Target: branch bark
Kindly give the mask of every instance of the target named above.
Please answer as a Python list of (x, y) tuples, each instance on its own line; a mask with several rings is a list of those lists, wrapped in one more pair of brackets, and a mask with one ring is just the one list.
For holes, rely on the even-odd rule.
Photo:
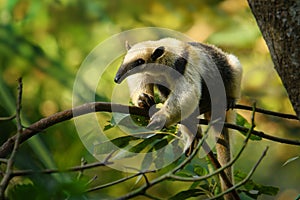
[(266, 0), (248, 0), (249, 5), (265, 40), (270, 52), (275, 68), (279, 75), (286, 89), (294, 109), (299, 119), (300, 119), (300, 53), (300, 48), (299, 44), (300, 36), (300, 2), (297, 0), (282, 1)]
[[(73, 118), (73, 112), (77, 114), (77, 116), (86, 114), (98, 111), (108, 112), (112, 112), (111, 103), (97, 102), (92, 102), (94, 103), (89, 103), (67, 110), (56, 113), (48, 117), (42, 119), (34, 123), (24, 130), (20, 136), (20, 144), (27, 140), (36, 134), (45, 130), (45, 129), (61, 122), (69, 120)], [(114, 105), (116, 110), (117, 110), (121, 113), (128, 113), (128, 108), (130, 114), (140, 115), (144, 116), (148, 116), (148, 112), (143, 109), (135, 107), (131, 107), (120, 105)], [(15, 142), (17, 136), (13, 136), (6, 141), (0, 148), (0, 158), (4, 158), (11, 152)]]
[[(128, 113), (128, 109), (130, 114), (143, 116), (148, 117), (148, 110), (132, 106), (113, 104), (105, 102), (92, 102), (67, 110), (56, 113), (48, 117), (42, 119), (34, 123), (24, 130), (20, 136), (20, 144), (27, 140), (36, 134), (45, 130), (45, 129), (61, 122), (69, 120), (73, 118), (73, 112), (77, 114), (77, 116), (86, 114), (94, 112), (112, 112), (111, 106), (115, 107), (114, 108), (114, 112), (124, 113)], [(6, 158), (11, 152), (13, 148), (16, 139), (16, 135), (8, 139), (5, 143), (1, 145), (0, 150), (0, 158)], [(295, 145), (300, 145), (300, 141), (294, 140), (290, 140), (276, 137), (268, 135), (262, 132), (256, 131), (252, 131), (252, 134), (274, 141), (284, 143)], [(235, 129), (247, 133), (248, 129), (247, 128), (231, 124), (225, 124), (226, 127)], [(248, 110), (247, 106), (235, 105), (239, 109), (244, 109)], [(296, 119), (296, 116), (293, 117), (289, 115), (284, 114), (280, 117), (284, 117)], [(278, 116), (278, 113), (274, 112), (268, 111), (268, 114)], [(262, 109), (256, 108), (256, 112), (267, 112)], [(207, 109), (200, 108), (201, 113), (204, 113), (208, 111)], [(208, 124), (208, 121), (204, 120), (200, 120), (201, 124)]]

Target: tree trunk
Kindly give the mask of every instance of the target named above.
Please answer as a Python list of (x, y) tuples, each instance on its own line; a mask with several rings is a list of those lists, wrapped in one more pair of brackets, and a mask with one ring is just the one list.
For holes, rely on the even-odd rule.
[(266, 42), (270, 52), (275, 68), (279, 75), (286, 89), (294, 109), (299, 119), (300, 119), (300, 39), (300, 0), (291, 0), (287, 1), (283, 0), (248, 0), (249, 5), (255, 17), (259, 27)]

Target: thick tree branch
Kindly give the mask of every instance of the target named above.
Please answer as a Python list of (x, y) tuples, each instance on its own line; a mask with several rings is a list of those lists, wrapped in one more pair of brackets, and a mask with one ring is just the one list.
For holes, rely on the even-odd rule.
[[(24, 130), (20, 136), (20, 144), (27, 140), (36, 134), (43, 131), (45, 129), (61, 122), (69, 120), (73, 118), (73, 111), (78, 116), (94, 112), (112, 112), (112, 105), (114, 109), (114, 112), (125, 113), (129, 113), (134, 115), (138, 115), (148, 117), (148, 110), (132, 106), (113, 104), (105, 102), (92, 102), (67, 110), (56, 113), (48, 117), (42, 119), (34, 123)], [(275, 137), (264, 133), (259, 131), (253, 131), (252, 134), (260, 137), (278, 142), (290, 144), (295, 145), (300, 145), (300, 141), (296, 140), (291, 140)], [(16, 135), (8, 139), (0, 148), (0, 158), (5, 158), (12, 150), (16, 139)], [(224, 127), (232, 128), (243, 132), (247, 132), (248, 130), (247, 128), (231, 124), (225, 123)], [(286, 114), (279, 116), (282, 117), (292, 119), (297, 119), (297, 116), (287, 115)], [(281, 114), (275, 114), (276, 112), (269, 111), (268, 114), (271, 115), (278, 116)], [(265, 113), (265, 110), (257, 108), (255, 112), (260, 112)], [(200, 124), (208, 124), (208, 121), (204, 120), (200, 120)], [(207, 112), (209, 110), (201, 107), (201, 113)], [(241, 105), (236, 105), (240, 109), (244, 109)], [(245, 110), (250, 110), (247, 107), (246, 105)]]
[[(73, 111), (78, 116), (94, 112), (100, 112), (98, 111), (107, 112), (112, 112), (111, 108), (112, 104), (103, 102), (92, 102), (94, 103), (89, 103), (67, 110), (56, 113), (48, 117), (42, 119), (34, 123), (24, 130), (20, 138), (20, 143), (22, 143), (41, 131), (45, 130), (45, 129), (61, 122), (69, 120), (73, 118)], [(0, 148), (0, 158), (4, 158), (11, 152), (17, 136), (13, 136), (6, 141)], [(148, 116), (148, 112), (143, 109), (135, 107), (129, 107), (129, 113), (131, 114), (144, 116)], [(128, 106), (114, 104), (114, 109), (121, 113), (128, 113)]]

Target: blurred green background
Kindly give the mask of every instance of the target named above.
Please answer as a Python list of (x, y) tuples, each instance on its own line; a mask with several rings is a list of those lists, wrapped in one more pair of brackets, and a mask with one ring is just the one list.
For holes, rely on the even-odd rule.
[[(240, 103), (250, 105), (256, 100), (258, 107), (285, 113), (294, 113), (286, 92), (278, 76), (275, 71), (267, 48), (249, 8), (246, 0), (239, 0), (165, 1), (112, 0), (108, 1), (84, 0), (43, 0), (0, 0), (0, 117), (13, 115), (15, 110), (17, 79), (23, 77), (24, 88), (23, 97), (22, 120), (25, 127), (39, 119), (72, 107), (72, 91), (76, 73), (84, 59), (97, 44), (113, 35), (129, 29), (144, 27), (163, 27), (184, 33), (196, 41), (205, 42), (217, 45), (226, 51), (235, 54), (240, 60), (244, 68), (242, 84), (242, 97)], [(16, 165), (18, 169), (64, 168), (79, 165), (82, 157), (89, 162), (97, 161), (85, 149), (78, 136), (72, 121), (68, 121), (52, 127), (22, 145), (18, 153)], [(261, 184), (276, 186), (281, 189), (275, 199), (294, 199), (300, 192), (299, 176), (300, 158), (283, 166), (287, 160), (300, 155), (299, 147), (281, 144), (263, 140), (259, 142), (250, 142), (248, 147), (237, 164), (235, 168), (248, 172), (266, 145), (271, 146), (267, 156), (254, 175), (253, 179)], [(41, 199), (49, 192), (59, 199), (62, 191), (82, 191), (81, 182), (76, 180), (76, 175), (68, 174), (25, 177), (13, 179), (13, 185), (22, 185), (25, 191), (27, 186), (34, 183), (35, 187), (29, 195), (39, 194)], [(256, 119), (257, 129), (275, 136), (298, 139), (300, 134), (300, 126), (298, 122), (257, 114)], [(106, 167), (89, 170), (86, 177), (99, 176), (90, 186), (106, 183), (127, 175), (123, 173)], [(89, 194), (86, 198), (114, 196), (124, 194), (134, 187), (135, 181), (129, 181), (124, 184)], [(150, 190), (155, 193), (167, 196), (187, 187), (185, 183), (175, 184), (168, 182)], [(15, 121), (0, 122), (0, 138), (1, 144), (16, 131)], [(104, 87), (99, 95), (99, 100), (110, 101), (110, 87)], [(107, 74), (104, 79), (107, 85), (114, 85), (113, 78), (114, 74)], [(239, 146), (243, 137), (237, 134), (234, 145)], [(250, 112), (238, 111), (245, 118), (250, 119)], [(261, 199), (274, 199), (264, 195)]]

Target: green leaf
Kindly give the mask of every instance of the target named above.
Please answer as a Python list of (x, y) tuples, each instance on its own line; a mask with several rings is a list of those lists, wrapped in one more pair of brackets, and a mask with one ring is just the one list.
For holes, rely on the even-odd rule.
[(113, 125), (117, 125), (123, 121), (125, 119), (131, 116), (130, 115), (130, 114), (119, 113), (115, 113), (113, 117), (111, 118), (110, 123)]
[(198, 197), (202, 195), (204, 195), (206, 194), (202, 191), (204, 190), (198, 189), (192, 189), (188, 190), (182, 191), (178, 193), (170, 198), (168, 199), (171, 200), (183, 200), (193, 197)]
[(104, 142), (103, 142), (94, 146), (94, 153), (95, 155), (108, 154), (119, 149), (117, 146), (113, 146), (111, 143), (111, 141), (106, 141)]
[(190, 187), (189, 189), (193, 189), (197, 188), (197, 187), (202, 189), (204, 191), (209, 191), (211, 187), (210, 188), (210, 184), (208, 180), (200, 180), (202, 181), (197, 181), (193, 182), (193, 183)]
[(243, 180), (245, 177), (246, 179), (247, 174), (241, 171), (238, 171), (234, 173), (235, 182), (239, 182)]
[(236, 120), (236, 124), (240, 126), (245, 126), (243, 127), (250, 128), (251, 126), (250, 122), (249, 124), (248, 122), (244, 117), (237, 113)]
[[(174, 138), (173, 136), (166, 134), (158, 134), (152, 137), (156, 139), (150, 144), (147, 146), (152, 147), (148, 150), (147, 154), (144, 159), (143, 163), (147, 163), (154, 162), (156, 168), (162, 168), (166, 161), (169, 156), (167, 154), (166, 148), (162, 148), (169, 144), (170, 138)], [(152, 157), (147, 157), (148, 155)], [(162, 139), (163, 138), (165, 139)]]
[(105, 154), (110, 153), (117, 150), (122, 149), (132, 153), (140, 153), (144, 151), (150, 152), (151, 151), (157, 150), (167, 145), (168, 144), (168, 140), (164, 139), (163, 141), (162, 138), (166, 136), (168, 137), (171, 135), (167, 134), (161, 133), (159, 134), (153, 134), (149, 135), (141, 134), (130, 135), (116, 138), (111, 140), (105, 141), (99, 144), (95, 145), (94, 149), (94, 153), (97, 155)]
[(121, 148), (128, 146), (130, 142), (136, 140), (137, 140), (141, 139), (133, 136), (123, 136), (125, 137), (120, 137), (112, 140), (109, 142), (111, 142), (118, 147)]
[(191, 171), (186, 169), (183, 169), (176, 173), (177, 176), (187, 177), (191, 177), (195, 176), (195, 173)]
[(167, 139), (163, 139), (159, 141), (155, 144), (154, 145), (154, 149), (157, 150), (158, 150), (166, 146), (167, 144), (168, 146), (168, 140)]
[[(114, 139), (102, 142), (102, 143), (95, 145), (94, 149), (94, 153), (97, 155), (110, 153), (113, 151), (117, 150), (121, 148), (125, 148), (125, 147), (130, 145), (128, 144), (132, 141), (140, 140), (140, 138), (132, 136), (124, 136), (122, 137), (121, 137)], [(112, 145), (113, 144), (115, 145)]]
[(244, 186), (244, 189), (245, 187), (246, 191), (244, 191), (247, 195), (253, 198), (257, 199), (258, 197), (259, 196), (263, 194), (266, 195), (274, 196), (278, 193), (279, 189), (279, 188), (271, 186), (266, 186), (259, 184), (255, 183), (251, 180), (249, 180)]
[(198, 185), (202, 182), (200, 181), (196, 181), (194, 182), (193, 182), (189, 189), (197, 189), (195, 188), (199, 186)]
[(115, 125), (111, 124), (107, 124), (109, 125), (105, 125), (103, 131), (106, 131), (110, 129), (115, 127)]
[(154, 159), (154, 163), (156, 168), (160, 168), (163, 167), (164, 163), (165, 163), (168, 156), (167, 155), (166, 148), (161, 148), (164, 147), (169, 144), (167, 139), (164, 139), (160, 141), (155, 144), (154, 147), (155, 150), (160, 150), (155, 152), (156, 154), (156, 158)]
[(178, 130), (177, 125), (172, 125), (174, 126), (171, 126), (167, 128), (163, 128), (162, 131), (175, 134), (179, 131)]
[[(156, 134), (154, 135), (153, 135), (148, 138), (142, 139), (144, 140), (140, 143), (136, 145), (129, 149), (129, 151), (137, 153), (139, 153), (143, 150), (148, 146), (148, 147), (150, 146), (152, 147), (152, 145), (150, 145), (164, 137), (166, 135), (164, 134)], [(152, 149), (153, 151), (153, 148), (151, 148)]]
[(142, 166), (141, 166), (143, 170), (148, 169), (149, 169), (149, 168), (151, 165), (153, 161), (153, 152), (148, 152), (150, 153), (145, 154), (145, 156), (142, 162)]
[(279, 190), (279, 189), (278, 187), (270, 186), (266, 186), (260, 185), (259, 192), (260, 190), (261, 194), (269, 195), (273, 196), (277, 195), (277, 194)]
[(148, 118), (141, 116), (135, 115), (131, 115), (131, 119), (139, 126), (147, 126), (147, 125), (149, 122), (149, 118)]
[(194, 168), (194, 172), (199, 176), (207, 175), (208, 174), (208, 170), (205, 168), (199, 165), (195, 165)]
[(284, 166), (300, 158), (298, 157), (300, 156), (297, 156), (293, 157), (287, 160), (282, 166)]
[[(114, 117), (115, 116), (111, 117), (111, 118), (108, 122), (107, 120), (108, 124), (104, 126), (103, 131), (106, 131), (112, 128), (116, 127), (117, 124)], [(116, 118), (118, 116), (117, 114)]]
[[(279, 189), (279, 188), (272, 186), (268, 186), (259, 184), (250, 179), (250, 180), (245, 183), (241, 188), (241, 191), (245, 193), (249, 197), (257, 199), (258, 197), (259, 196), (263, 194), (266, 195), (274, 196), (278, 193)], [(247, 175), (246, 173), (241, 172), (237, 172), (235, 175), (236, 180), (239, 181), (243, 180)]]
[[(251, 128), (251, 125), (244, 117), (237, 113), (236, 119), (236, 123), (237, 125), (245, 127), (249, 129)], [(262, 140), (262, 137), (257, 136), (255, 135), (251, 135), (249, 139), (252, 140), (259, 141), (257, 140)], [(247, 134), (247, 133), (240, 131), (239, 131), (242, 135), (246, 136)]]

